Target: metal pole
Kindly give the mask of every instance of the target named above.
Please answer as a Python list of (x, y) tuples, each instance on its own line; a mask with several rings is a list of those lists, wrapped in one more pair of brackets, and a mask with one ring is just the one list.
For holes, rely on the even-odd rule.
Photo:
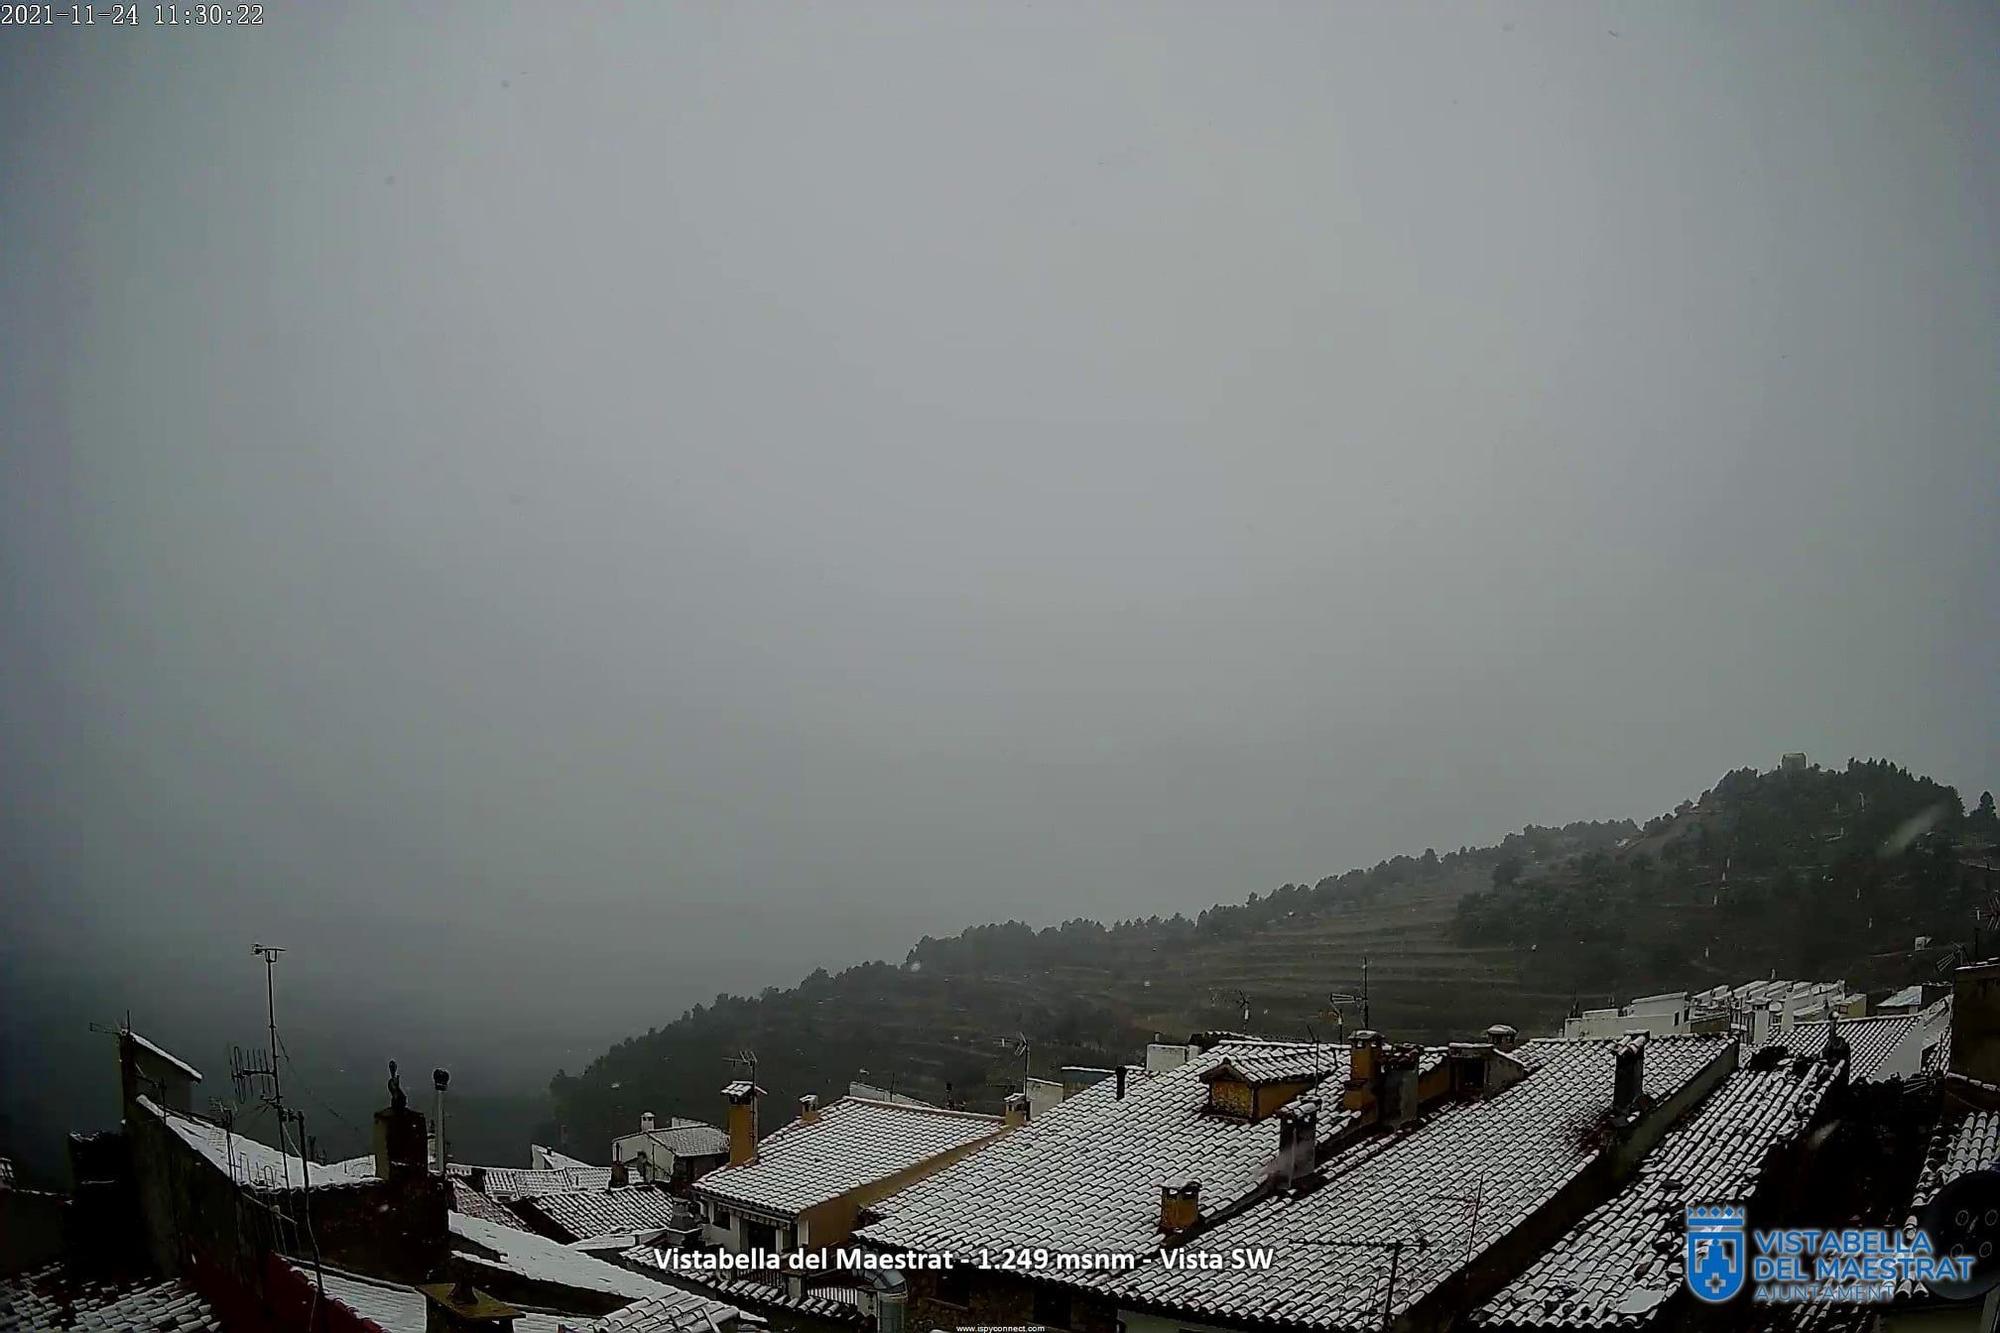
[(1394, 1295), (1401, 1250), (1404, 1243), (1398, 1238), (1390, 1244), (1390, 1264), (1382, 1327), (1386, 1331), (1392, 1327), (1394, 1319)]

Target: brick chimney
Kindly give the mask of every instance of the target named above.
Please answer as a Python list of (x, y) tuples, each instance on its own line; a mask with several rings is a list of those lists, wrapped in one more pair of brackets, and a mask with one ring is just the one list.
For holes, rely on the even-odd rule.
[(1181, 1185), (1162, 1185), (1161, 1192), (1159, 1230), (1166, 1235), (1178, 1235), (1191, 1230), (1199, 1220), (1199, 1204), (1200, 1182), (1190, 1181)]
[(1519, 1044), (1519, 1034), (1513, 1026), (1502, 1023), (1495, 1023), (1486, 1030), (1487, 1041), (1497, 1050), (1504, 1053), (1513, 1051)]
[(815, 1123), (819, 1120), (820, 1110), (818, 1097), (813, 1094), (805, 1094), (798, 1099), (798, 1119), (801, 1124), (810, 1125)]
[(515, 1308), (473, 1288), (467, 1280), (461, 1278), (457, 1282), (422, 1285), (416, 1289), (425, 1297), (425, 1333), (510, 1333), (519, 1314)]
[(748, 1080), (739, 1080), (726, 1085), (722, 1091), (727, 1104), (727, 1129), (730, 1147), (728, 1163), (732, 1167), (757, 1161), (758, 1127), (758, 1101), (765, 1091)]
[(1628, 1111), (1636, 1106), (1643, 1092), (1644, 1056), (1649, 1034), (1643, 1030), (1633, 1030), (1626, 1033), (1614, 1047), (1615, 1070), (1612, 1109), (1617, 1112)]
[(1003, 1102), (1003, 1127), (1009, 1129), (1021, 1127), (1028, 1123), (1030, 1102), (1025, 1093), (1017, 1092), (1008, 1095)]

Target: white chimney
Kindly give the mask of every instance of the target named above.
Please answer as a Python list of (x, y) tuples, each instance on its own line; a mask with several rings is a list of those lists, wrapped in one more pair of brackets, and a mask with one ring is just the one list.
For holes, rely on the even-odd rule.
[(654, 1113), (645, 1110), (640, 1117), (640, 1128), (642, 1132), (652, 1132), (655, 1128), (656, 1122)]

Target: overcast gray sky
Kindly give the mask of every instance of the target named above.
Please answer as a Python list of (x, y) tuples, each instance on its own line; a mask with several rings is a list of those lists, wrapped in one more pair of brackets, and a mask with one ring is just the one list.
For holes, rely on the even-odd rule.
[[(1996, 784), (1996, 440), (2000, 438), (2000, 21), (1993, 6), (1765, 4), (268, 6), (263, 27), (0, 30), (0, 788), (13, 1055), (129, 1006), (172, 1028), (258, 996), (252, 939), (288, 943), (288, 993), (330, 1027), (422, 1012), (448, 1046), (497, 1031), (540, 1074), (714, 994), (783, 983), (987, 919), (1164, 914), (1536, 822), (1652, 814), (1780, 751), (1892, 757), (1969, 790)], [(40, 977), (74, 998), (23, 1003)]]

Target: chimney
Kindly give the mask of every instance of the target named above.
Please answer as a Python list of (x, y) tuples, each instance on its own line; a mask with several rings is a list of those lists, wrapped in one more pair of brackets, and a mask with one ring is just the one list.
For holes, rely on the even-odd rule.
[(1375, 1093), (1377, 1122), (1386, 1127), (1396, 1127), (1416, 1119), (1420, 1113), (1419, 1074), (1420, 1048), (1398, 1044), (1394, 1047), (1378, 1047), (1375, 1051)]
[(392, 1104), (374, 1114), (373, 1141), (376, 1176), (381, 1179), (406, 1179), (424, 1174), (427, 1169), (426, 1125), (423, 1115), (409, 1106), (397, 1076), (395, 1062), (391, 1060), (389, 1085)]
[(1318, 1100), (1307, 1096), (1276, 1112), (1281, 1126), (1276, 1171), (1277, 1178), (1284, 1187), (1294, 1187), (1303, 1182), (1316, 1166)]
[(1372, 1083), (1376, 1076), (1380, 1053), (1384, 1045), (1384, 1039), (1379, 1032), (1365, 1029), (1354, 1033), (1350, 1040), (1350, 1082), (1355, 1085), (1364, 1086)]
[(1628, 1111), (1636, 1106), (1643, 1092), (1644, 1056), (1648, 1035), (1644, 1030), (1628, 1031), (1614, 1047), (1615, 1068), (1612, 1109), (1616, 1112)]
[(1519, 1034), (1513, 1026), (1502, 1023), (1495, 1023), (1486, 1030), (1487, 1039), (1494, 1049), (1501, 1052), (1512, 1052), (1519, 1044)]
[(1126, 1093), (1127, 1079), (1127, 1067), (1121, 1062), (1115, 1069), (1115, 1098), (1119, 1100), (1123, 1099)]
[(1199, 1220), (1199, 1202), (1200, 1182), (1190, 1181), (1182, 1185), (1162, 1185), (1161, 1192), (1159, 1230), (1166, 1235), (1179, 1235), (1192, 1229)]
[(1004, 1127), (1008, 1129), (1018, 1128), (1029, 1122), (1029, 1099), (1025, 1093), (1017, 1092), (1008, 1095), (1003, 1102), (1003, 1117)]
[(727, 1084), (722, 1091), (727, 1103), (727, 1129), (730, 1147), (728, 1163), (732, 1167), (757, 1161), (758, 1127), (758, 1100), (765, 1091), (746, 1079)]
[(510, 1333), (520, 1312), (511, 1306), (473, 1288), (467, 1280), (461, 1278), (457, 1282), (422, 1285), (417, 1288), (425, 1299), (425, 1333)]
[(654, 1113), (647, 1111), (641, 1113), (640, 1122), (640, 1130), (647, 1133), (654, 1132), (656, 1125), (656, 1119)]
[(607, 1188), (624, 1188), (630, 1183), (630, 1175), (628, 1166), (623, 1162), (614, 1160), (610, 1168), (610, 1174)]
[(798, 1119), (801, 1124), (810, 1125), (816, 1123), (819, 1118), (819, 1098), (813, 1094), (805, 1094), (798, 1099)]

